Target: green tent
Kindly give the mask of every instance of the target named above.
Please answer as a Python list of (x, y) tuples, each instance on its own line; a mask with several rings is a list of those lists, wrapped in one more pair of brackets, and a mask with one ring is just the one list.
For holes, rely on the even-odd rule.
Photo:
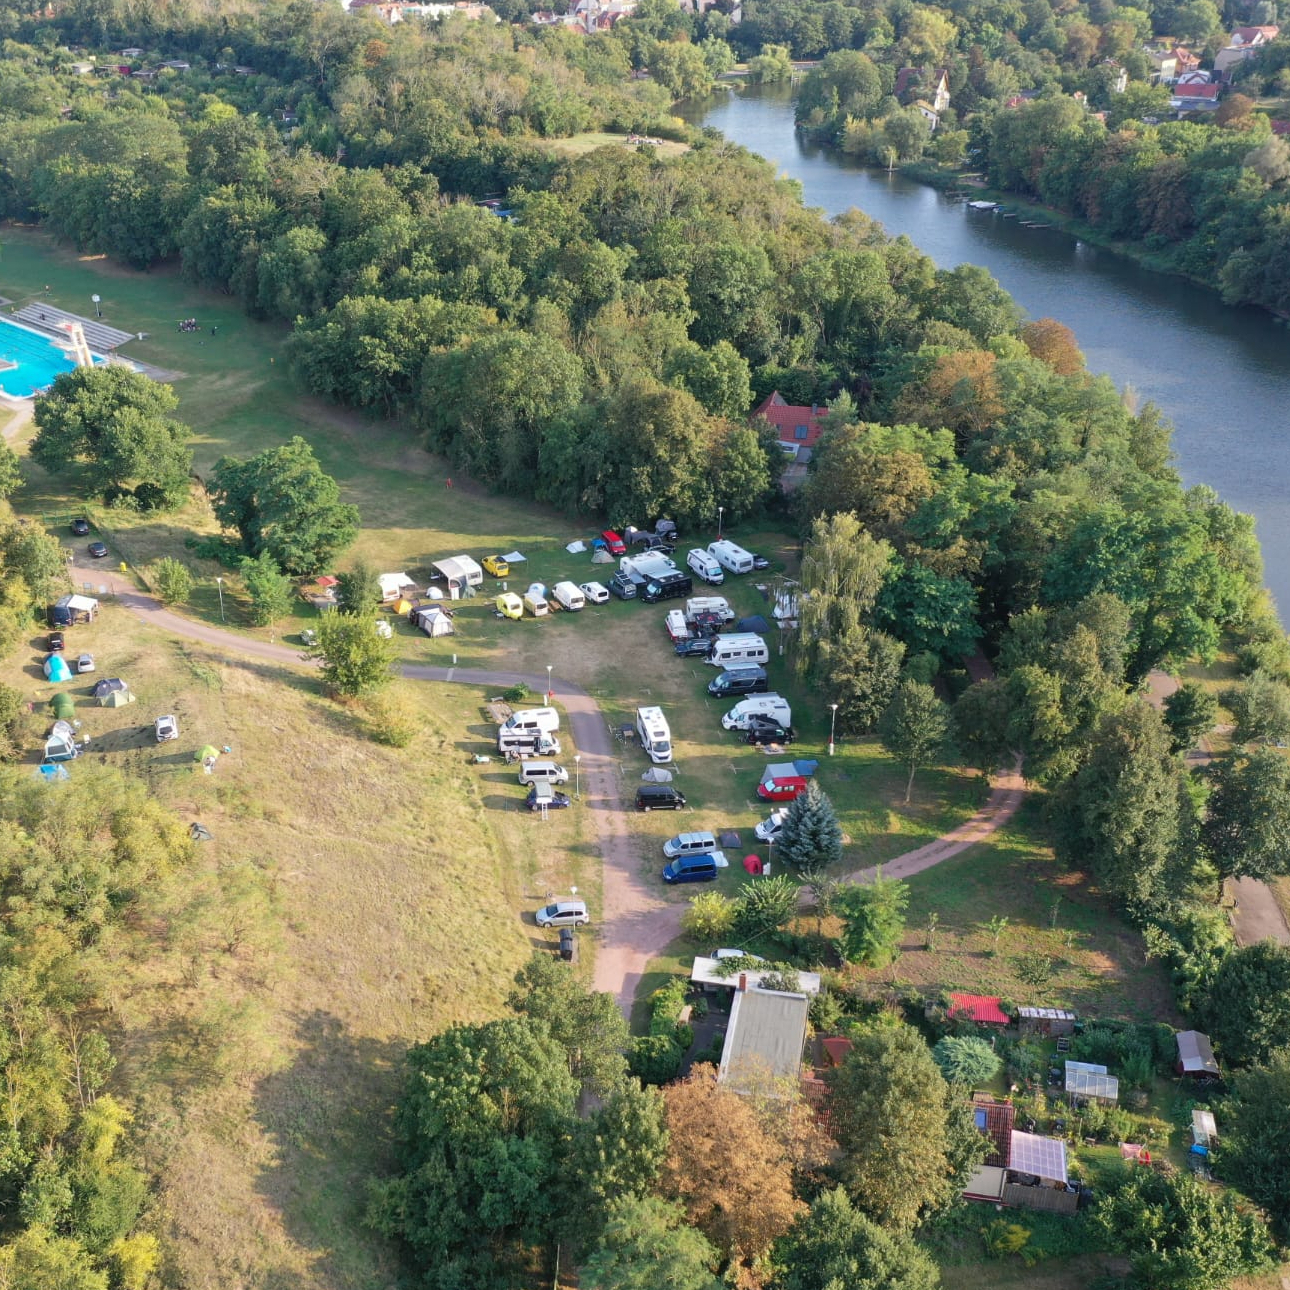
[(127, 690), (117, 690), (106, 693), (98, 698), (99, 706), (111, 708), (123, 707), (135, 701), (135, 696)]
[(56, 718), (70, 721), (74, 718), (75, 708), (74, 700), (71, 694), (64, 692), (60, 692), (53, 696), (52, 703), (53, 712)]

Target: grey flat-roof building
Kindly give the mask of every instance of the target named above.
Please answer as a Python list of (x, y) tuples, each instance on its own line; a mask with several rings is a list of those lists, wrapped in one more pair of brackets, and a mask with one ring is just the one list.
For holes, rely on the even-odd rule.
[(809, 1000), (806, 995), (754, 989), (735, 990), (717, 1079), (736, 1088), (757, 1084), (766, 1079), (798, 1078), (808, 1022)]

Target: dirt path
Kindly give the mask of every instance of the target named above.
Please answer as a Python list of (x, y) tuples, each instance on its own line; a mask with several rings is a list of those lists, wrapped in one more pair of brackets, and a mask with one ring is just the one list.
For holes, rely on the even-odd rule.
[(1290, 945), (1290, 928), (1278, 903), (1267, 885), (1256, 879), (1249, 877), (1229, 880), (1225, 890), (1236, 900), (1231, 917), (1236, 942), (1242, 947), (1264, 940), (1270, 940), (1285, 945)]
[[(581, 763), (584, 808), (595, 812), (602, 857), (602, 917), (594, 977), (595, 989), (614, 994), (625, 1014), (629, 1012), (647, 963), (679, 934), (682, 906), (663, 900), (658, 890), (645, 882), (634, 855), (626, 825), (624, 792), (612, 733), (595, 700), (581, 688), (557, 679), (552, 682), (553, 693), (564, 704)], [(137, 617), (174, 636), (200, 642), (222, 650), (294, 666), (311, 666), (294, 647), (260, 641), (174, 614), (149, 595), (138, 591), (121, 574), (90, 563), (80, 553), (69, 570), (74, 579), (105, 588)], [(923, 871), (989, 837), (1015, 814), (1025, 791), (1019, 760), (1013, 771), (997, 779), (987, 802), (972, 818), (940, 838), (883, 865), (884, 876), (903, 877)], [(408, 679), (472, 684), (500, 688), (522, 681), (537, 694), (545, 691), (547, 677), (473, 669), (406, 665), (400, 671)], [(872, 881), (874, 868), (847, 875), (851, 881)]]

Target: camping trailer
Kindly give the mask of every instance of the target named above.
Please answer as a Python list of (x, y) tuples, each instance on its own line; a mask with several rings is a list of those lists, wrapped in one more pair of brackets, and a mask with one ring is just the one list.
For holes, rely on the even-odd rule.
[(706, 660), (710, 664), (717, 667), (726, 667), (765, 664), (770, 657), (765, 641), (758, 635), (747, 633), (716, 636)]
[(520, 597), (514, 593), (507, 592), (499, 595), (495, 598), (495, 607), (498, 614), (508, 619), (518, 620), (523, 617), (524, 605)]
[(661, 708), (656, 706), (638, 708), (636, 727), (641, 745), (654, 763), (659, 764), (671, 762), (673, 757), (670, 733), (670, 729)]
[(455, 557), (449, 557), (432, 562), (432, 567), (447, 585), (450, 599), (459, 599), (473, 594), (473, 589), (482, 585), (484, 576), (482, 567), (469, 556), (462, 555)]
[(401, 599), (405, 590), (415, 585), (405, 572), (380, 574), (378, 579), (380, 587), (381, 597), (383, 603), (395, 602)]
[(753, 555), (727, 538), (708, 544), (708, 553), (728, 572), (734, 574), (744, 574), (752, 572), (754, 568)]

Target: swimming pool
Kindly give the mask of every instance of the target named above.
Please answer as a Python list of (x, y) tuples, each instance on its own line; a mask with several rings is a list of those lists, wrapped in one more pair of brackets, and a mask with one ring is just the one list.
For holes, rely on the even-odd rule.
[[(48, 336), (0, 317), (0, 391), (13, 398), (31, 398), (49, 386), (60, 373), (71, 371), (75, 366), (74, 360)], [(105, 360), (95, 353), (94, 360), (97, 364)]]

